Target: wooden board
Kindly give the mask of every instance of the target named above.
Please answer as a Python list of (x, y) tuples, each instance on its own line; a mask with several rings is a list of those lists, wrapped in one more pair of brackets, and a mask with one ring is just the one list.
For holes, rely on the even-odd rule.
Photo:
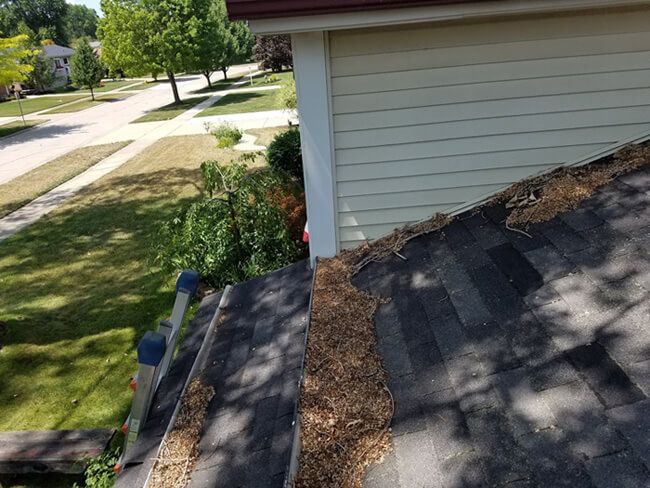
[(85, 430), (20, 431), (10, 432), (0, 432), (0, 473), (9, 474), (38, 473), (54, 472), (65, 473), (82, 473), (88, 460), (97, 456), (104, 452), (115, 432), (109, 429), (91, 429)]

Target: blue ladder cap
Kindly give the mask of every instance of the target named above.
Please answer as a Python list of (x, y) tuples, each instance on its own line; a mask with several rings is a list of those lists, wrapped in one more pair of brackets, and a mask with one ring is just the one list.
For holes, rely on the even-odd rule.
[(194, 296), (198, 288), (199, 280), (199, 273), (193, 270), (188, 269), (183, 271), (178, 278), (176, 284), (176, 291), (177, 293), (182, 290), (187, 293), (191, 296)]
[(138, 363), (151, 366), (158, 366), (160, 363), (165, 353), (166, 347), (166, 343), (165, 336), (157, 332), (147, 331), (137, 346), (137, 351)]

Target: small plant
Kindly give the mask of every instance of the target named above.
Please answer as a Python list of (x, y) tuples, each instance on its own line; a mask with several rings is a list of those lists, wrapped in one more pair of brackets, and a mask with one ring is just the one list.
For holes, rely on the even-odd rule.
[(114, 471), (114, 467), (119, 458), (119, 449), (107, 451), (99, 456), (90, 460), (84, 472), (84, 482), (81, 486), (75, 483), (72, 488), (110, 488), (114, 486), (116, 475)]
[(304, 182), (302, 157), (299, 130), (294, 128), (277, 135), (268, 147), (267, 153), (267, 157), (270, 167), (276, 170), (286, 172), (298, 180), (302, 185)]
[(272, 74), (269, 76), (265, 76), (264, 78), (264, 82), (267, 84), (279, 83), (280, 79), (276, 74)]
[(243, 135), (241, 131), (237, 128), (227, 123), (223, 123), (216, 128), (211, 131), (211, 133), (217, 140), (217, 146), (220, 148), (231, 148), (235, 146), (241, 140)]
[(295, 80), (291, 79), (291, 80), (282, 86), (278, 92), (279, 97), (281, 105), (285, 108), (289, 110), (296, 110), (298, 105), (297, 98)]

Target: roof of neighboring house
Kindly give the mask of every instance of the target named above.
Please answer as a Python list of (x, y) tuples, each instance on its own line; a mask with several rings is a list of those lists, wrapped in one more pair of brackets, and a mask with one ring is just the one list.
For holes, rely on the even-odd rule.
[(54, 45), (46, 45), (42, 47), (43, 52), (46, 57), (51, 58), (69, 57), (73, 55), (75, 51), (68, 47), (52, 44)]
[(465, 3), (478, 0), (226, 0), (230, 19), (253, 19), (323, 14), (391, 8), (409, 7), (429, 5), (439, 5)]
[(358, 287), (392, 299), (378, 308), (375, 321), (379, 344), (396, 408), (392, 424), (393, 451), (382, 462), (367, 469), (365, 488), (425, 486), (463, 487), (470, 486), (568, 486), (579, 487), (650, 486), (650, 399), (650, 188), (650, 167), (612, 181), (573, 210), (529, 229), (530, 237), (508, 230), (503, 223), (508, 212), (503, 205), (485, 208), (477, 214), (467, 213), (439, 231), (413, 240), (400, 252), (406, 260), (396, 255), (368, 266), (354, 279)]
[[(312, 273), (307, 261), (303, 261), (272, 273), (234, 286), (224, 303), (214, 336), (208, 338), (208, 354), (201, 364), (199, 377), (204, 385), (212, 386), (216, 393), (209, 405), (199, 445), (200, 452), (189, 487), (196, 488), (223, 486), (234, 486), (262, 488), (282, 486), (287, 476), (292, 452), (308, 315)], [(144, 486), (182, 388), (205, 336), (206, 331), (219, 303), (220, 294), (205, 298), (184, 339), (170, 371), (157, 392), (149, 419), (125, 462), (126, 468), (117, 479), (116, 487), (134, 488)]]

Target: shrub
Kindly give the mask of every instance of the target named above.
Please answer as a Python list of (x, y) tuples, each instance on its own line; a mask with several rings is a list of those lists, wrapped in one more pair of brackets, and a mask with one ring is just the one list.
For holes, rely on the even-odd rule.
[(267, 36), (257, 36), (255, 45), (253, 49), (253, 54), (255, 59), (259, 64), (261, 69), (267, 70), (269, 69), (275, 72), (279, 72), (285, 67), (293, 67), (291, 44), (291, 37), (288, 35), (269, 35)]
[(302, 185), (304, 182), (302, 158), (300, 139), (300, 134), (298, 129), (293, 128), (279, 134), (274, 139), (269, 146), (267, 152), (267, 159), (270, 167), (276, 170), (286, 172), (298, 180)]
[(213, 161), (204, 163), (202, 170), (206, 192), (204, 198), (181, 211), (174, 219), (162, 225), (154, 250), (156, 263), (171, 273), (184, 268), (196, 269), (207, 283), (215, 287), (221, 287), (272, 271), (291, 263), (303, 254), (303, 246), (293, 238), (288, 218), (297, 219), (293, 213), (297, 210), (290, 205), (280, 206), (276, 200), (278, 195), (300, 195), (300, 191), (286, 174), (268, 169), (250, 171), (247, 166), (237, 162), (225, 166)]
[[(114, 486), (116, 475), (114, 471), (114, 467), (119, 458), (119, 450), (109, 450), (89, 462), (84, 473), (84, 481), (83, 488), (110, 488)], [(76, 482), (72, 488), (82, 488)]]
[(241, 131), (237, 128), (227, 123), (223, 123), (216, 128), (212, 130), (211, 134), (217, 139), (217, 146), (220, 148), (231, 148), (239, 143), (243, 135)]
[(297, 98), (295, 80), (291, 79), (291, 80), (282, 86), (280, 90), (278, 90), (278, 95), (282, 106), (287, 109), (293, 110), (297, 109)]

